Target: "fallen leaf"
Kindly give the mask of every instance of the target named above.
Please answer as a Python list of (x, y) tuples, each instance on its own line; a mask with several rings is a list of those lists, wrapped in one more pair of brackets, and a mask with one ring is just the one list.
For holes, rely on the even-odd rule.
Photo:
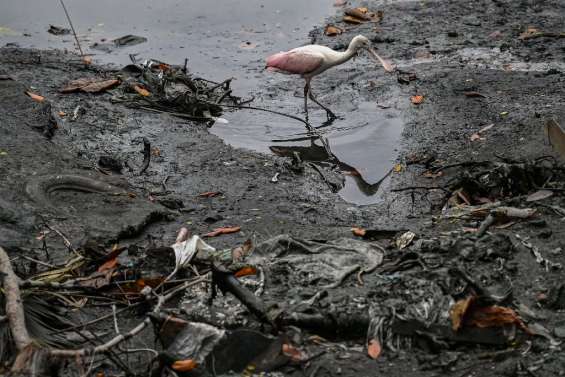
[(462, 327), (463, 323), (463, 318), (468, 309), (473, 298), (474, 297), (470, 296), (465, 299), (456, 302), (450, 309), (450, 314), (452, 325), (453, 331), (457, 331)]
[(361, 19), (347, 15), (344, 15), (343, 17), (343, 21), (348, 23), (357, 24), (361, 24), (365, 22), (363, 19)]
[(236, 226), (232, 227), (223, 227), (214, 229), (213, 231), (203, 235), (203, 237), (215, 237), (224, 234), (229, 234), (239, 232), (241, 228), (240, 226)]
[(356, 236), (362, 237), (365, 236), (366, 232), (366, 230), (362, 228), (356, 227), (355, 227), (351, 229), (352, 233)]
[(118, 264), (117, 258), (115, 257), (113, 258), (108, 260), (100, 266), (99, 265), (98, 272), (102, 272), (111, 270), (115, 269)]
[(82, 60), (83, 64), (87, 65), (91, 65), (92, 63), (92, 57), (88, 55), (86, 55), (82, 57)]
[(516, 325), (530, 335), (530, 331), (520, 317), (513, 309), (496, 305), (484, 306), (476, 305), (476, 296), (471, 296), (455, 303), (450, 310), (450, 314), (453, 330), (457, 331), (466, 326), (485, 328), (490, 327), (500, 327), (512, 324)]
[(343, 21), (354, 24), (360, 24), (366, 22), (378, 22), (382, 20), (383, 16), (383, 12), (379, 11), (375, 13), (373, 12), (369, 12), (368, 8), (364, 7), (359, 7), (357, 8), (349, 8), (344, 11)]
[(437, 178), (441, 176), (443, 176), (443, 171), (441, 171), (441, 170), (435, 173), (430, 170), (426, 170), (422, 175), (427, 178)]
[(393, 170), (396, 173), (400, 173), (403, 169), (403, 165), (399, 163), (394, 165)]
[(282, 350), (283, 354), (291, 359), (291, 361), (298, 363), (302, 362), (302, 361), (307, 359), (307, 357), (304, 352), (301, 351), (295, 347), (289, 344), (283, 344), (282, 346)]
[(61, 111), (59, 111), (58, 114), (60, 117), (65, 117), (67, 114), (65, 112)]
[(565, 131), (556, 120), (551, 119), (546, 122), (545, 127), (545, 133), (549, 142), (554, 150), (560, 154), (562, 158), (565, 158)]
[(198, 195), (200, 197), (210, 198), (221, 195), (222, 193), (223, 192), (215, 191), (208, 191), (210, 192), (205, 192)]
[(42, 96), (34, 93), (30, 91), (26, 91), (25, 94), (29, 96), (32, 99), (37, 102), (43, 102), (45, 98)]
[(333, 25), (331, 25), (327, 24), (324, 30), (324, 34), (327, 36), (334, 36), (339, 35), (343, 33), (343, 29), (340, 28)]
[(527, 202), (537, 201), (545, 199), (550, 197), (553, 195), (553, 191), (547, 190), (543, 190), (543, 189), (535, 192), (529, 195), (526, 199)]
[(483, 140), (485, 139), (481, 137), (479, 133), (475, 133), (471, 135), (470, 140), (471, 141)]
[(151, 155), (156, 157), (160, 157), (161, 156), (161, 152), (159, 148), (157, 147), (156, 147), (151, 150)]
[(257, 269), (251, 266), (247, 266), (245, 267), (244, 267), (235, 272), (234, 276), (236, 277), (240, 277), (252, 275), (256, 275), (257, 273)]
[(243, 246), (239, 246), (232, 250), (232, 261), (235, 262), (240, 260), (246, 257), (246, 256), (250, 254), (253, 249), (253, 242), (250, 240), (252, 239), (248, 239), (244, 242)]
[(424, 100), (424, 96), (422, 95), (415, 95), (410, 98), (412, 103), (416, 105), (421, 104)]
[(77, 91), (82, 91), (90, 93), (94, 93), (103, 91), (109, 89), (118, 84), (120, 81), (116, 79), (112, 79), (86, 78), (80, 78), (82, 79), (73, 80), (66, 85), (61, 91), (63, 93), (69, 93)]
[(185, 359), (187, 360), (182, 360), (176, 361), (172, 364), (171, 368), (176, 371), (181, 372), (186, 372), (196, 368), (198, 365), (194, 360), (190, 359)]
[(464, 92), (464, 95), (468, 97), (476, 97), (485, 98), (487, 97), (478, 92), (474, 91), (466, 91), (468, 92)]
[(411, 244), (416, 235), (414, 232), (408, 231), (404, 233), (401, 236), (396, 239), (395, 243), (398, 249), (401, 250), (405, 248)]
[(477, 132), (480, 134), (481, 134), (489, 130), (494, 127), (494, 123), (492, 124), (490, 124), (482, 128)]
[(138, 85), (134, 85), (133, 89), (139, 94), (146, 97), (149, 96), (150, 96), (150, 92), (146, 89)]
[(370, 339), (370, 340), (367, 347), (367, 352), (370, 357), (375, 360), (378, 359), (382, 351), (382, 347), (377, 339)]
[(536, 28), (532, 27), (528, 27), (524, 32), (520, 34), (518, 38), (522, 40), (525, 40), (536, 36), (542, 33), (541, 32), (541, 31)]

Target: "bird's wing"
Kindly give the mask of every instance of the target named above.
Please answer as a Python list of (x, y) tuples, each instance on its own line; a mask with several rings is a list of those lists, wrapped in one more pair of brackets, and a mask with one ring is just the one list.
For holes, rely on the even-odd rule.
[(310, 52), (299, 49), (295, 49), (290, 51), (275, 54), (267, 58), (267, 67), (290, 73), (299, 74), (306, 74), (315, 71), (322, 63), (324, 58), (323, 55), (316, 52)]

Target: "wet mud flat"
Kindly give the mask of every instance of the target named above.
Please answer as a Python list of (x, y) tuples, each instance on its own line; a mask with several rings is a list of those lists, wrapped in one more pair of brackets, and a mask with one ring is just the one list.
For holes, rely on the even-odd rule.
[[(390, 106), (401, 112), (405, 126), (398, 162), (383, 203), (360, 207), (345, 203), (327, 182), (344, 179), (336, 170), (307, 164), (295, 170), (290, 159), (234, 149), (209, 133), (205, 124), (128, 108), (111, 100), (121, 87), (97, 94), (59, 92), (71, 79), (126, 77), (123, 72), (102, 67), (84, 67), (76, 56), (60, 52), (4, 48), (0, 58), (1, 246), (6, 249), (28, 297), (41, 296), (48, 304), (61, 306), (61, 295), (49, 295), (52, 288), (31, 286), (41, 273), (66, 265), (75, 251), (88, 259), (65, 279), (89, 276), (92, 299), (78, 302), (86, 294), (66, 291), (62, 316), (78, 325), (108, 314), (107, 320), (85, 327), (99, 337), (91, 341), (99, 345), (116, 336), (111, 304), (117, 305), (117, 327), (128, 332), (150, 312), (159, 343), (149, 327), (126, 342), (122, 349), (152, 348), (162, 353), (153, 367), (166, 375), (176, 361), (193, 360), (195, 364), (176, 364), (177, 373), (223, 374), (231, 367), (240, 374), (263, 369), (290, 375), (328, 376), (391, 375), (560, 375), (564, 366), (561, 343), (564, 333), (565, 288), (563, 284), (563, 160), (546, 141), (544, 127), (550, 118), (564, 124), (564, 39), (553, 36), (519, 39), (529, 25), (552, 34), (561, 32), (564, 2), (527, 2), (476, 1), (471, 2), (420, 2), (368, 3), (385, 14), (380, 24), (362, 24), (335, 38), (323, 36), (321, 28), (312, 32), (312, 41), (343, 49), (353, 34), (365, 33), (400, 70), (395, 77), (364, 70), (350, 85), (368, 101)], [(201, 250), (192, 264), (206, 279), (200, 282), (191, 268), (177, 275), (191, 285), (156, 313), (152, 301), (144, 302), (139, 289), (126, 286), (126, 281), (161, 279), (175, 269), (174, 246), (180, 227), (201, 236), (218, 228), (242, 227), (238, 232), (203, 239), (224, 254)], [(85, 357), (98, 370), (147, 374), (147, 356), (116, 352)], [(347, 85), (349, 67), (328, 72), (328, 80), (318, 79), (318, 92), (333, 92), (323, 99), (340, 110), (340, 85)], [(66, 342), (49, 344), (54, 348), (87, 348), (69, 335), (68, 324), (58, 324)], [(94, 275), (122, 247), (109, 282)], [(151, 161), (142, 174), (144, 139), (151, 145)], [(207, 351), (194, 351), (190, 338), (209, 344)], [(173, 315), (179, 327), (168, 328), (161, 315)], [(120, 161), (121, 175), (111, 170), (104, 161)], [(36, 103), (24, 93), (30, 90), (46, 98)], [(84, 185), (108, 185), (96, 192), (85, 192)], [(70, 360), (65, 372), (75, 373), (77, 366)], [(379, 84), (373, 91), (364, 85), (372, 79)], [(417, 106), (409, 100), (418, 94), (424, 98)], [(210, 280), (219, 288), (214, 300), (212, 291)], [(291, 79), (283, 84), (289, 88), (297, 84)], [(246, 277), (245, 267), (257, 270)], [(71, 252), (60, 234), (71, 242)]]

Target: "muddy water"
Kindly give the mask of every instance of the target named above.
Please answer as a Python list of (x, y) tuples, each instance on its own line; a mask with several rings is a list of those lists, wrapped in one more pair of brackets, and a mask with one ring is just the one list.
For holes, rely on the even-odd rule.
[[(263, 70), (265, 55), (309, 43), (308, 33), (314, 26), (322, 24), (325, 18), (334, 14), (333, 0), (218, 0), (214, 1), (206, 0), (121, 0), (118, 5), (114, 0), (67, 0), (66, 4), (78, 32), (83, 49), (93, 54), (96, 62), (120, 65), (130, 63), (129, 54), (136, 54), (141, 59), (150, 57), (173, 63), (181, 63), (188, 57), (190, 68), (195, 74), (217, 79), (234, 77), (234, 94), (258, 98), (253, 105), (302, 116), (301, 79), (269, 74)], [(355, 63), (349, 63), (320, 78), (313, 84), (320, 100), (327, 103), (342, 118), (320, 131), (328, 138), (333, 154), (341, 161), (340, 167), (346, 174), (346, 185), (339, 193), (347, 201), (358, 204), (370, 204), (379, 201), (378, 183), (392, 166), (402, 126), (397, 109), (380, 110), (375, 103), (366, 102), (348, 87), (349, 76), (354, 81), (356, 65), (368, 65), (367, 59)], [(50, 24), (67, 27), (67, 21), (58, 1), (30, 0), (0, 0), (0, 44), (17, 43), (22, 47), (74, 49), (74, 42), (71, 35), (55, 36), (46, 32)], [(298, 122), (271, 114), (252, 111), (241, 111), (226, 114), (229, 124), (216, 124), (210, 131), (232, 145), (271, 154), (271, 147), (312, 147), (307, 154), (314, 160), (320, 159), (319, 148), (307, 141), (296, 141), (304, 138), (305, 128)], [(103, 51), (90, 47), (95, 43), (102, 43), (127, 34), (133, 34), (146, 37), (147, 42), (133, 46)], [(311, 113), (311, 120), (314, 125), (321, 125), (325, 119), (324, 113), (313, 107)], [(324, 80), (340, 82), (336, 89), (330, 90)]]

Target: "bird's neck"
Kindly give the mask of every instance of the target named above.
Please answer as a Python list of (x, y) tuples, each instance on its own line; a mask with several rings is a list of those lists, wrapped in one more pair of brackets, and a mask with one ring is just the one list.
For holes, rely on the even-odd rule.
[(338, 55), (336, 64), (341, 64), (349, 60), (355, 56), (357, 52), (352, 46), (349, 46), (346, 51), (342, 52), (339, 52)]

